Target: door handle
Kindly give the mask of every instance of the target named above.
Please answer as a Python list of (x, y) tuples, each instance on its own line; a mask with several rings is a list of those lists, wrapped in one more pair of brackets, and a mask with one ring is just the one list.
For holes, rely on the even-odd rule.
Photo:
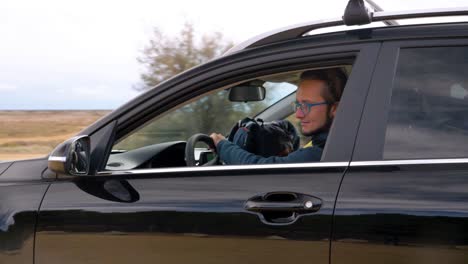
[(246, 202), (245, 207), (248, 211), (258, 212), (265, 211), (288, 211), (299, 210), (309, 207), (305, 205), (300, 203), (294, 202), (289, 203), (287, 202), (261, 202), (250, 201)]
[(244, 206), (245, 210), (257, 213), (262, 221), (269, 224), (290, 224), (296, 221), (299, 217), (303, 215), (317, 212), (322, 207), (322, 200), (314, 196), (291, 192), (270, 192), (264, 194), (255, 196), (247, 200)]

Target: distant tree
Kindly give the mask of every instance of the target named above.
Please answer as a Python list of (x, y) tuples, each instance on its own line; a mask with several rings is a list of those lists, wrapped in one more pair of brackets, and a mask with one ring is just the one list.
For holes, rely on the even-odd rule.
[[(226, 91), (220, 91), (208, 95), (179, 109), (161, 117), (157, 121), (147, 125), (134, 135), (121, 142), (117, 148), (128, 149), (139, 147), (150, 144), (175, 140), (183, 140), (195, 133), (226, 132), (238, 120), (247, 114), (255, 111), (245, 103), (235, 109), (231, 108), (232, 103), (228, 100)], [(145, 70), (141, 75), (142, 83), (134, 88), (138, 90), (147, 90), (179, 73), (219, 56), (233, 46), (232, 42), (224, 39), (223, 35), (218, 32), (197, 37), (193, 25), (186, 22), (184, 26), (177, 37), (170, 37), (162, 33), (158, 28), (154, 28), (154, 34), (151, 38), (148, 45), (144, 48), (141, 55), (137, 60), (144, 66)]]
[(186, 22), (178, 37), (169, 37), (164, 34), (157, 28), (154, 29), (154, 34), (150, 40), (149, 45), (144, 48), (141, 55), (137, 60), (146, 68), (144, 73), (140, 74), (143, 84), (135, 87), (138, 90), (145, 90), (151, 88), (165, 80), (175, 75), (220, 55), (233, 46), (233, 42), (225, 40), (222, 34), (218, 32), (196, 38), (195, 31), (193, 25)]

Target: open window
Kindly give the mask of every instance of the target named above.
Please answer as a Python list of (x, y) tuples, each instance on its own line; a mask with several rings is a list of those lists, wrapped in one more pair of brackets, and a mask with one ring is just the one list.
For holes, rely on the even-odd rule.
[[(214, 132), (221, 133), (227, 137), (233, 126), (240, 120), (246, 117), (259, 118), (264, 122), (287, 119), (295, 126), (298, 134), (300, 134), (300, 127), (294, 116), (294, 111), (292, 105), (296, 98), (295, 94), (301, 75), (305, 70), (300, 70), (265, 76), (247, 80), (223, 87), (192, 99), (151, 120), (120, 139), (114, 144), (106, 166), (106, 170), (126, 170), (150, 168), (184, 167), (186, 163), (185, 151), (188, 138), (195, 134), (200, 133), (209, 135)], [(195, 146), (195, 159), (210, 160), (214, 155), (207, 145), (200, 143)], [(339, 65), (340, 70), (348, 76), (351, 70), (350, 65)], [(309, 139), (303, 137), (301, 142), (303, 146)]]

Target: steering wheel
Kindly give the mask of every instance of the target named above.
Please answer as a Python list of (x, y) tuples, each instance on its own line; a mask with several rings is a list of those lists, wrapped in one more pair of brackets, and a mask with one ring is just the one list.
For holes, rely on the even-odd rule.
[(204, 164), (200, 164), (196, 162), (195, 155), (195, 147), (196, 143), (201, 142), (203, 142), (207, 144), (211, 149), (215, 150), (216, 148), (212, 138), (205, 134), (197, 133), (190, 137), (187, 141), (185, 151), (185, 159), (187, 166), (209, 166), (218, 164), (218, 162), (219, 158), (217, 154), (215, 154), (214, 158)]

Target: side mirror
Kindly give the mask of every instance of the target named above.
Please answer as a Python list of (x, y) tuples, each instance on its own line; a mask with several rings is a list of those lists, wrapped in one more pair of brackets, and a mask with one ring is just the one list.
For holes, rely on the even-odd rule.
[(256, 101), (260, 101), (264, 100), (266, 92), (265, 87), (264, 89), (263, 84), (264, 82), (256, 80), (256, 81), (249, 82), (238, 85), (231, 88), (230, 87), (229, 94), (229, 100), (233, 102), (241, 102)]
[(67, 140), (54, 149), (49, 157), (48, 162), (48, 168), (59, 175), (77, 176), (84, 175), (88, 175), (90, 168), (90, 136), (77, 136)]

